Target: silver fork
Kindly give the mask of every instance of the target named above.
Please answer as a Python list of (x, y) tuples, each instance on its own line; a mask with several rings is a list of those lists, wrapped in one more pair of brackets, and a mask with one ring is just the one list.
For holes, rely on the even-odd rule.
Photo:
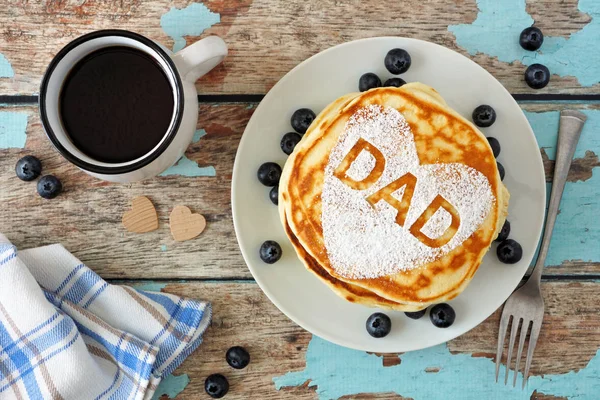
[(498, 381), (499, 369), (504, 347), (505, 338), (508, 326), (511, 321), (511, 331), (508, 348), (505, 379), (505, 384), (507, 384), (511, 362), (516, 337), (519, 333), (519, 340), (513, 378), (513, 388), (516, 384), (522, 352), (529, 328), (531, 328), (522, 388), (526, 385), (533, 354), (542, 324), (544, 313), (544, 303), (540, 289), (540, 285), (543, 268), (551, 240), (552, 233), (566, 181), (572, 160), (586, 117), (583, 113), (572, 110), (565, 110), (560, 113), (560, 122), (556, 152), (556, 160), (554, 171), (553, 183), (542, 242), (537, 262), (527, 282), (510, 296), (505, 304), (500, 322), (496, 360), (496, 382)]

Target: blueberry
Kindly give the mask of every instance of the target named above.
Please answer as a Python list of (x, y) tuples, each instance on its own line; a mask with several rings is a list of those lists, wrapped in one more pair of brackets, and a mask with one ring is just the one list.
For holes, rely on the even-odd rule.
[(520, 261), (522, 257), (522, 248), (519, 243), (512, 239), (507, 239), (500, 243), (497, 248), (497, 255), (500, 261), (507, 264), (514, 264)]
[(282, 250), (280, 246), (277, 242), (271, 240), (267, 240), (261, 245), (259, 254), (262, 261), (268, 264), (272, 264), (276, 262), (281, 258), (282, 254)]
[(499, 141), (496, 138), (492, 137), (487, 137), (489, 144), (493, 151), (494, 157), (497, 158), (500, 153), (501, 149)]
[(39, 176), (42, 170), (42, 166), (40, 160), (34, 156), (28, 155), (18, 160), (15, 167), (15, 171), (18, 178), (24, 181), (29, 181), (33, 180)]
[(365, 73), (360, 77), (359, 82), (359, 88), (360, 92), (363, 92), (374, 88), (381, 87), (381, 81), (379, 77), (375, 74), (373, 73)]
[(221, 398), (226, 395), (229, 389), (229, 384), (227, 378), (220, 374), (212, 374), (206, 378), (205, 383), (205, 390), (207, 394), (213, 398)]
[(228, 364), (232, 367), (236, 369), (243, 369), (249, 364), (250, 360), (250, 356), (247, 350), (242, 347), (238, 346), (234, 346), (229, 349), (226, 354), (226, 360)]
[(446, 328), (450, 326), (454, 323), (456, 315), (454, 309), (450, 305), (445, 303), (441, 303), (433, 306), (430, 311), (430, 319), (434, 326), (441, 328)]
[(303, 108), (296, 110), (293, 114), (291, 118), (291, 125), (294, 130), (300, 134), (304, 134), (307, 130), (316, 117), (315, 113), (311, 110), (307, 108)]
[(504, 224), (496, 239), (495, 240), (496, 242), (500, 242), (504, 241), (509, 237), (510, 231), (510, 222), (507, 220), (505, 220)]
[(278, 189), (279, 185), (273, 186), (269, 193), (269, 197), (273, 204), (278, 205)]
[(366, 323), (366, 327), (367, 331), (372, 337), (377, 338), (381, 338), (386, 336), (390, 333), (391, 329), (391, 322), (390, 318), (386, 315), (382, 313), (374, 313), (367, 319)]
[(389, 51), (386, 56), (384, 62), (385, 66), (389, 72), (396, 75), (401, 74), (405, 72), (410, 68), (411, 64), (411, 58), (409, 54), (405, 49), (396, 48)]
[(531, 64), (526, 70), (524, 76), (525, 81), (530, 88), (536, 89), (540, 89), (544, 87), (549, 83), (550, 77), (550, 73), (547, 67), (541, 64)]
[(301, 137), (298, 133), (294, 132), (290, 132), (283, 135), (280, 144), (282, 150), (285, 154), (290, 155), (293, 151), (295, 147), (301, 139)]
[(42, 197), (46, 199), (51, 199), (56, 197), (62, 190), (62, 185), (59, 179), (52, 175), (45, 175), (39, 180), (37, 184), (37, 188), (38, 194)]
[(410, 318), (416, 320), (421, 318), (426, 314), (427, 310), (427, 308), (424, 309), (419, 311), (413, 312), (405, 312), (405, 315)]
[(273, 162), (266, 162), (259, 167), (257, 174), (258, 179), (263, 185), (271, 187), (277, 185), (280, 179), (282, 170), (280, 166)]
[(475, 125), (479, 127), (489, 127), (495, 122), (496, 118), (496, 112), (491, 106), (487, 105), (481, 105), (474, 109), (472, 115), (472, 119)]
[(503, 166), (500, 162), (497, 161), (497, 166), (501, 180), (502, 182), (505, 176), (505, 170)]
[(384, 82), (383, 87), (400, 87), (406, 84), (406, 83), (407, 82), (400, 78), (390, 78)]
[(523, 30), (520, 35), (519, 43), (523, 49), (533, 51), (538, 50), (542, 46), (543, 40), (543, 36), (542, 32), (539, 28), (535, 27), (528, 27)]

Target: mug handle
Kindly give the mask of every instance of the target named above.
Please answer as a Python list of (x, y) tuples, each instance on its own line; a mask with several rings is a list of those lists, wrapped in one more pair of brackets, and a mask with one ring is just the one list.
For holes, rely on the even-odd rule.
[(178, 68), (180, 74), (185, 81), (195, 82), (199, 78), (207, 73), (220, 63), (228, 53), (227, 45), (219, 36), (209, 36), (194, 43), (181, 50), (174, 55), (173, 59)]

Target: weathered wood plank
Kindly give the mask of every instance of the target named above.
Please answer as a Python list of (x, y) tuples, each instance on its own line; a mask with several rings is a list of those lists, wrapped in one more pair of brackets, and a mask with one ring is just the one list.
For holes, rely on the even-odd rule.
[[(94, 179), (68, 163), (54, 150), (44, 134), (35, 107), (19, 108), (19, 113), (25, 112), (28, 116), (26, 149), (0, 149), (0, 231), (5, 234), (20, 248), (60, 242), (105, 278), (153, 278), (250, 277), (239, 251), (233, 228), (230, 201), (230, 186), (234, 157), (244, 126), (253, 110), (239, 105), (201, 106), (199, 124), (208, 134), (188, 149), (187, 156), (201, 167), (214, 166), (217, 176), (184, 177), (179, 175), (160, 177), (144, 182), (126, 185), (113, 184)], [(19, 181), (14, 172), (14, 163), (24, 154), (35, 154), (43, 163), (43, 174), (55, 174), (63, 182), (64, 192), (54, 200), (45, 200), (37, 195), (35, 183)], [(141, 194), (149, 197), (157, 209), (159, 220), (159, 230), (143, 234), (128, 233), (121, 224), (122, 214), (129, 209), (131, 200)], [(186, 205), (194, 212), (202, 213), (207, 220), (207, 228), (198, 238), (184, 242), (174, 242), (168, 224), (170, 211), (177, 205)]]
[[(599, 12), (591, 5), (584, 9), (574, 0), (561, 1), (545, 0), (527, 3), (523, 2), (497, 2), (499, 9), (489, 6), (479, 11), (475, 0), (459, 0), (383, 2), (300, 0), (289, 1), (267, 0), (207, 0), (189, 9), (190, 0), (162, 1), (39, 1), (9, 0), (0, 11), (0, 51), (12, 67), (12, 73), (0, 79), (0, 94), (29, 94), (37, 92), (42, 74), (54, 54), (68, 42), (80, 35), (97, 29), (118, 28), (136, 31), (171, 48), (196, 41), (203, 36), (214, 34), (222, 36), (230, 46), (230, 55), (223, 65), (197, 83), (200, 93), (265, 93), (286, 73), (303, 60), (334, 45), (356, 39), (378, 36), (403, 36), (423, 39), (446, 46), (468, 56), (492, 73), (513, 93), (534, 92), (523, 83), (524, 64), (533, 54), (516, 53), (507, 44), (516, 46), (519, 32), (534, 21), (547, 36), (567, 50), (554, 58), (555, 48), (546, 47), (542, 60), (548, 59), (551, 69), (560, 69), (561, 77), (554, 74), (550, 86), (535, 93), (598, 93), (597, 76), (593, 76), (598, 60), (596, 53), (580, 50), (588, 44), (591, 49)], [(569, 43), (572, 34), (581, 31), (585, 26), (589, 29)], [(475, 28), (455, 26), (462, 24), (472, 24), (480, 12)], [(574, 62), (572, 69), (564, 66), (565, 60)], [(175, 14), (169, 7), (185, 10)], [(586, 62), (592, 67), (586, 73)]]
[[(180, 295), (211, 300), (214, 310), (214, 322), (207, 332), (204, 343), (174, 374), (188, 374), (191, 382), (178, 398), (184, 399), (202, 397), (204, 380), (210, 373), (222, 373), (227, 376), (231, 384), (230, 399), (271, 399), (288, 398), (311, 399), (317, 398), (314, 387), (303, 386), (284, 388), (276, 390), (272, 379), (291, 371), (301, 371), (307, 368), (305, 355), (312, 336), (289, 320), (270, 303), (255, 283), (168, 283), (163, 290)], [(543, 282), (543, 291), (546, 304), (546, 313), (532, 368), (532, 375), (558, 375), (586, 368), (600, 346), (600, 321), (597, 316), (600, 309), (596, 300), (600, 282)], [(465, 335), (448, 343), (447, 347), (453, 355), (461, 354), (492, 359), (495, 354), (499, 311)], [(224, 358), (225, 351), (232, 345), (242, 345), (250, 351), (252, 362), (246, 370), (234, 370), (227, 365)], [(337, 357), (345, 357), (336, 345), (326, 345), (327, 351), (317, 360), (309, 361), (323, 363), (322, 374), (330, 374), (330, 365)], [(451, 376), (459, 381), (478, 379), (482, 376), (466, 376), (470, 359), (466, 359), (462, 373), (459, 367)], [(482, 398), (503, 398), (491, 396), (494, 392), (484, 388), (488, 382), (481, 382)], [(346, 398), (399, 398), (388, 393), (377, 396), (354, 397), (353, 393)], [(579, 389), (590, 391), (585, 398), (593, 398), (594, 385), (590, 383), (586, 388), (584, 384)], [(336, 379), (333, 375), (310, 376), (313, 380)], [(386, 359), (394, 359), (394, 354), (381, 359), (381, 367), (399, 363), (386, 363)], [(436, 361), (432, 358), (429, 373), (436, 373)], [(546, 399), (553, 398), (540, 395), (534, 399)], [(530, 385), (529, 394), (537, 388)], [(442, 363), (439, 367), (444, 368), (444, 361), (437, 360)], [(360, 369), (360, 365), (348, 367), (355, 368)], [(400, 364), (405, 356), (400, 355)], [(373, 382), (373, 388), (377, 388), (377, 383)], [(494, 368), (491, 360), (489, 368)]]
[[(217, 175), (192, 177), (174, 176), (159, 177), (144, 182), (127, 185), (111, 184), (94, 179), (70, 165), (54, 150), (44, 134), (35, 107), (13, 107), (0, 109), (0, 114), (10, 112), (27, 116), (26, 142), (25, 149), (12, 148), (0, 150), (0, 231), (7, 235), (20, 248), (60, 242), (105, 278), (190, 278), (251, 277), (238, 249), (232, 223), (230, 199), (231, 173), (236, 150), (245, 126), (253, 111), (252, 104), (206, 104), (201, 106), (199, 127), (208, 133), (189, 148), (186, 155), (201, 167), (214, 166)], [(600, 104), (551, 104), (523, 104), (541, 142), (552, 142), (546, 137), (556, 132), (548, 122), (557, 121), (556, 110), (567, 107), (583, 109), (590, 117), (574, 164), (556, 229), (546, 274), (600, 274), (600, 256), (595, 245), (600, 231), (596, 223), (600, 189), (597, 156), (600, 152), (600, 143), (594, 133), (600, 126)], [(65, 192), (57, 199), (46, 201), (37, 196), (35, 184), (19, 181), (14, 174), (14, 163), (24, 154), (34, 154), (42, 160), (45, 174), (54, 173), (63, 181)], [(206, 231), (197, 239), (179, 243), (173, 241), (168, 228), (168, 216), (173, 207), (181, 203), (206, 216), (208, 223)], [(132, 199), (140, 195), (149, 196), (157, 208), (159, 217), (159, 230), (142, 235), (126, 232), (120, 222)], [(546, 160), (547, 172), (551, 171), (552, 161), (550, 157)], [(554, 150), (548, 147), (545, 151), (553, 158)], [(587, 150), (589, 157), (580, 158)]]

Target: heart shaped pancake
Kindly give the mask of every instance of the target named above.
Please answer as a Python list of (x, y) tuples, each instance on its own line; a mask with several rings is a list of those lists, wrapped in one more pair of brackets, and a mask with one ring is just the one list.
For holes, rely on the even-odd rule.
[(510, 195), (501, 181), (492, 150), (484, 135), (470, 122), (452, 109), (434, 89), (419, 83), (409, 83), (400, 88), (380, 88), (344, 96), (327, 106), (314, 122), (285, 164), (279, 186), (279, 208), (283, 224), (292, 243), (297, 243), (296, 252), (307, 268), (346, 300), (360, 304), (409, 311), (422, 309), (431, 304), (451, 300), (464, 290), (472, 278), (505, 220)]
[(420, 165), (413, 134), (404, 117), (394, 108), (371, 105), (358, 109), (352, 116), (330, 155), (326, 168), (322, 194), (322, 223), (324, 240), (332, 266), (339, 275), (354, 278), (375, 278), (397, 273), (438, 259), (456, 248), (477, 229), (488, 214), (495, 200), (488, 179), (476, 169), (460, 163), (440, 163)]

